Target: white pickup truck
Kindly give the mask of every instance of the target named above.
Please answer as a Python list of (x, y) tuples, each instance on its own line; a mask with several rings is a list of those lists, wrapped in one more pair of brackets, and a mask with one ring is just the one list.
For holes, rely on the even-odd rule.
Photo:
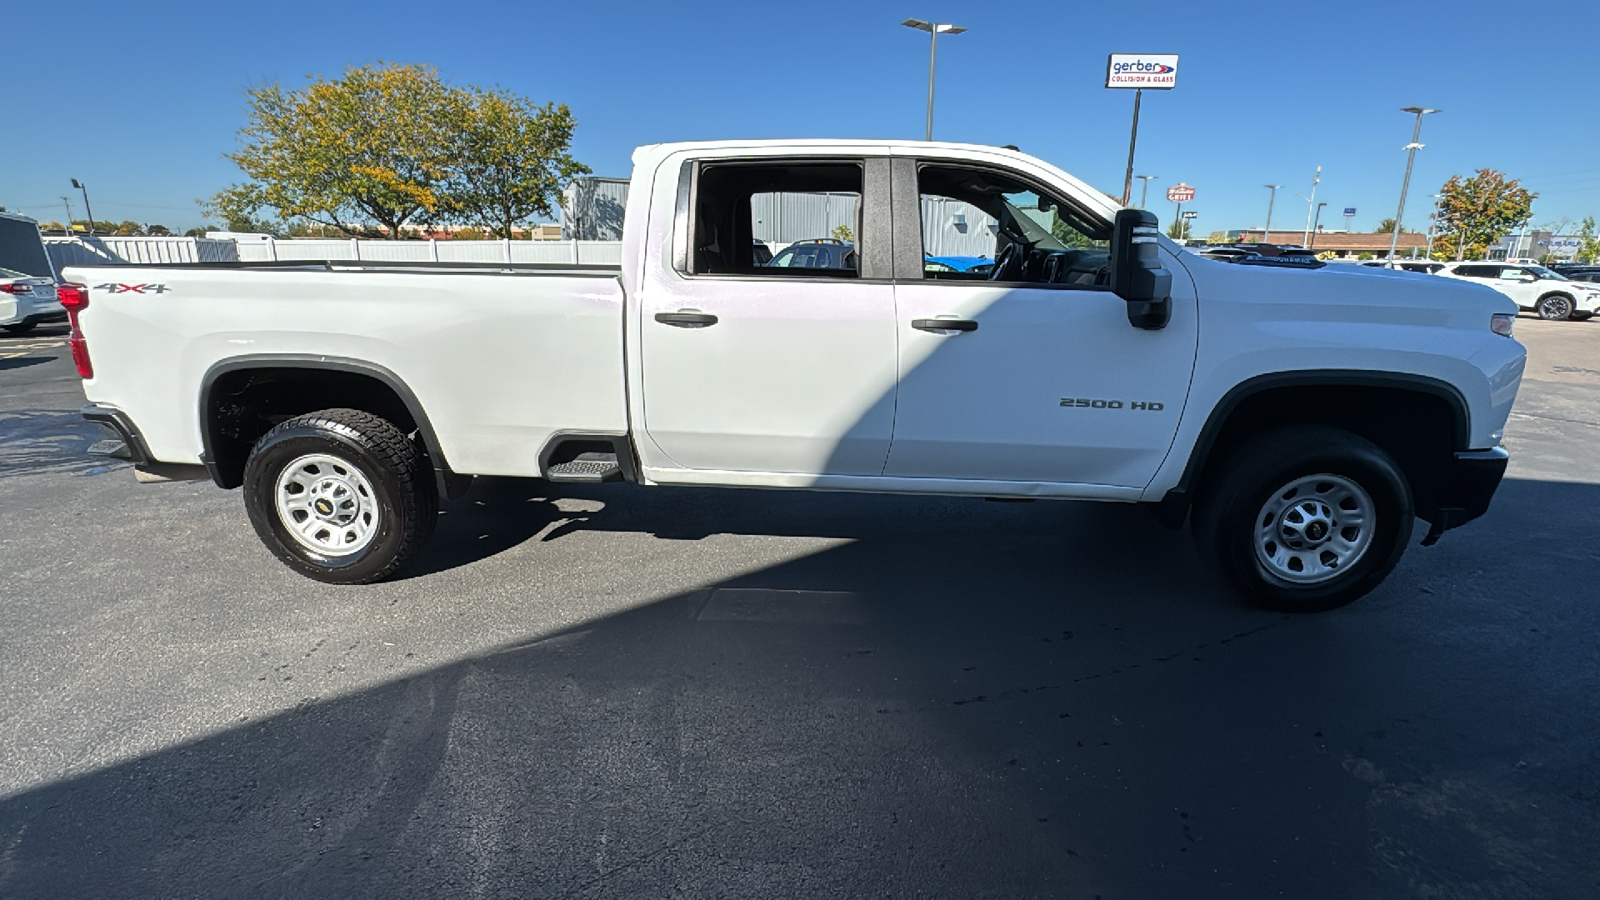
[[(1332, 608), (1370, 591), (1397, 565), (1418, 516), (1432, 525), (1424, 544), (1485, 511), (1508, 463), (1500, 438), (1523, 373), (1526, 351), (1511, 336), (1515, 305), (1490, 289), (1447, 279), (1259, 256), (1205, 260), (1160, 237), (1153, 214), (1124, 208), (1061, 170), (1018, 152), (985, 146), (875, 141), (752, 141), (655, 145), (636, 150), (620, 268), (327, 262), (67, 269), (72, 346), (90, 403), (83, 414), (110, 429), (94, 451), (134, 461), (141, 478), (209, 477), (222, 488), (242, 487), (248, 515), (268, 548), (293, 568), (323, 582), (360, 583), (385, 578), (428, 540), (440, 500), (455, 498), (476, 474), (594, 481), (1143, 502), (1172, 528), (1189, 519), (1201, 545), (1237, 585), (1266, 606), (1303, 611)], [(854, 203), (853, 251), (841, 267), (761, 266), (752, 250), (774, 195), (823, 194)], [(940, 227), (993, 234), (995, 263), (967, 272), (927, 263)], [(929, 198), (962, 201), (988, 216), (924, 222)]]

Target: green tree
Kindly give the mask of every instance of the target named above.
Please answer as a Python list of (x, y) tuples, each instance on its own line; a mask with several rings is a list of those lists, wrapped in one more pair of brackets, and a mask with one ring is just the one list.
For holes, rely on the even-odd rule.
[(207, 232), (215, 229), (211, 229), (205, 226), (199, 226), (191, 228), (184, 232), (184, 237), (197, 238), (201, 238), (205, 237)]
[(567, 106), (550, 103), (542, 106), (504, 90), (451, 89), (449, 107), (454, 139), (447, 162), (449, 175), (443, 190), (443, 202), (449, 214), (461, 221), (486, 224), (496, 237), (511, 237), (515, 226), (535, 217), (554, 217), (563, 187), (575, 177), (593, 171), (568, 153), (576, 122)]
[[(1392, 217), (1381, 219), (1373, 233), (1378, 234), (1392, 234), (1394, 231), (1395, 221)], [(1406, 227), (1402, 225), (1399, 233), (1419, 233), (1416, 229)]]
[(144, 234), (144, 229), (138, 222), (127, 220), (116, 225), (113, 233), (117, 236), (140, 236)]
[(239, 132), (241, 147), (229, 156), (250, 180), (220, 192), (210, 203), (207, 212), (227, 221), (254, 220), (263, 209), (280, 218), (301, 218), (333, 227), (347, 234), (361, 233), (360, 220), (378, 223), (389, 237), (399, 239), (403, 227), (417, 218), (428, 219), (442, 209), (444, 184), (449, 177), (453, 136), (459, 129), (460, 105), (431, 66), (380, 63), (349, 67), (339, 78), (314, 77), (302, 90), (289, 90), (274, 82), (246, 90), (248, 124)]
[(1175, 219), (1168, 227), (1165, 232), (1169, 238), (1176, 240), (1188, 240), (1191, 236), (1192, 228), (1190, 220), (1179, 219)]
[[(1521, 187), (1517, 179), (1507, 179), (1503, 173), (1487, 168), (1478, 170), (1472, 178), (1465, 179), (1453, 174), (1442, 187), (1438, 223), (1443, 233), (1439, 239), (1457, 259), (1482, 257), (1485, 249), (1530, 219), (1532, 201), (1538, 195)], [(1477, 257), (1469, 257), (1476, 247)]]
[(145, 233), (150, 236), (172, 236), (173, 232), (164, 225), (156, 224), (151, 224), (146, 226)]
[(1600, 259), (1600, 238), (1597, 238), (1595, 220), (1593, 216), (1587, 216), (1582, 221), (1578, 232), (1579, 244), (1574, 256), (1576, 262), (1585, 263), (1594, 262)]

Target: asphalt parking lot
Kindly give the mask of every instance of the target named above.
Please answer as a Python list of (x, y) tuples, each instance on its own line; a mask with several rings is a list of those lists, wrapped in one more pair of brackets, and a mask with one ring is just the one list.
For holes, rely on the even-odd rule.
[(129, 470), (82, 454), (95, 432), (76, 418), (82, 398), (59, 327), (0, 344), (0, 896), (1032, 897), (1559, 898), (1600, 895), (1600, 470), (1600, 322), (1548, 323), (1523, 317), (1516, 325), (1532, 359), (1507, 436), (1513, 467), (1488, 516), (1409, 554), (1383, 588), (1347, 609), (1299, 618), (1244, 608), (1205, 575), (1186, 532), (1164, 531), (1139, 510), (1120, 506), (557, 485), (486, 479), (446, 510), (430, 551), (390, 584), (342, 589), (298, 578), (257, 543), (237, 495), (202, 484), (136, 485)]

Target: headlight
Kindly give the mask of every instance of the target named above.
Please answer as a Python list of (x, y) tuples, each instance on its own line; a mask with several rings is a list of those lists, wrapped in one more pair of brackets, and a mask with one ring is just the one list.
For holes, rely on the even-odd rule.
[(1513, 334), (1515, 315), (1507, 313), (1492, 314), (1490, 328), (1495, 333), (1510, 338)]

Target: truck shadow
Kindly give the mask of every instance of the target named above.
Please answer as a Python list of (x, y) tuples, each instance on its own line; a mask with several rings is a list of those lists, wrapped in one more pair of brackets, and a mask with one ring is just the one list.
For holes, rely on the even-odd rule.
[[(585, 528), (765, 527), (757, 533), (848, 535), (851, 543), (333, 699), (309, 698), (296, 709), (0, 800), (0, 895), (53, 897), (238, 894), (325, 897), (476, 893), (523, 896), (697, 896), (1399, 896), (1423, 881), (1459, 896), (1581, 896), (1600, 820), (1581, 790), (1597, 739), (1569, 722), (1592, 720), (1597, 701), (1582, 679), (1550, 677), (1587, 659), (1596, 613), (1576, 589), (1600, 577), (1596, 553), (1546, 543), (1541, 510), (1555, 504), (1580, 511), (1562, 527), (1600, 527), (1596, 486), (1508, 481), (1489, 527), (1471, 525), (1408, 562), (1375, 596), (1341, 612), (1298, 618), (1246, 610), (1196, 576), (1186, 539), (1107, 506), (1047, 517), (1036, 506), (955, 508), (922, 497), (829, 504), (831, 519), (801, 501), (708, 490), (632, 513), (594, 508)], [(548, 494), (498, 485), (477, 527)], [(1527, 624), (1556, 622), (1533, 655), (1505, 650), (1527, 642)], [(608, 489), (562, 492), (590, 508)], [(1529, 774), (1507, 775), (1517, 758), (1533, 760)]]

